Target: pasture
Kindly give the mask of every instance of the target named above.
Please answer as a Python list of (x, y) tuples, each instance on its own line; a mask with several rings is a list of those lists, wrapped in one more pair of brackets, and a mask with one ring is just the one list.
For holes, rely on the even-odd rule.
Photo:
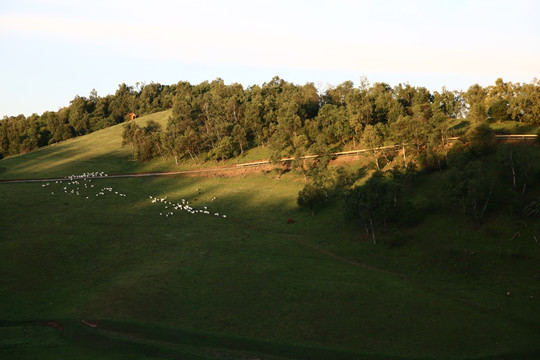
[[(129, 173), (139, 171), (157, 171), (167, 168), (168, 163), (155, 166), (149, 164), (141, 165), (131, 160), (130, 149), (122, 146), (123, 123), (85, 136), (75, 138), (59, 143), (40, 148), (33, 152), (2, 159), (0, 169), (0, 179), (35, 178), (64, 177), (71, 175), (97, 171), (107, 173)], [(149, 120), (153, 120), (165, 127), (171, 111), (164, 111), (140, 118), (132, 120), (142, 126)]]
[[(540, 355), (539, 250), (533, 239), (538, 223), (521, 230), (521, 238), (510, 240), (517, 226), (513, 219), (497, 218), (482, 231), (466, 225), (455, 229), (460, 216), (434, 213), (429, 219), (401, 233), (385, 234), (380, 245), (373, 246), (361, 233), (345, 224), (337, 204), (313, 216), (310, 211), (298, 211), (295, 197), (304, 184), (303, 178), (290, 172), (280, 177), (271, 172), (232, 177), (77, 178), (39, 183), (0, 184), (0, 358), (158, 359), (162, 358), (207, 359), (535, 359)], [(115, 127), (28, 154), (2, 160), (0, 179), (79, 175), (95, 172), (114, 173), (169, 169), (171, 164), (158, 161), (142, 165), (129, 161), (129, 150), (119, 146), (121, 128)], [(437, 178), (425, 178), (426, 195), (437, 194)], [(395, 238), (403, 239), (399, 246), (389, 246)]]

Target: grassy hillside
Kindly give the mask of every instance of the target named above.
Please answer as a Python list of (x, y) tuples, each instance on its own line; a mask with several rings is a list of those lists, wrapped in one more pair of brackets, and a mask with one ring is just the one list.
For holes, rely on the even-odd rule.
[(538, 126), (533, 125), (515, 121), (505, 121), (500, 123), (492, 123), (491, 126), (497, 133), (504, 134), (538, 134), (538, 130), (539, 130)]
[[(159, 159), (142, 164), (132, 160), (129, 146), (122, 147), (122, 135), (124, 124), (119, 124), (100, 131), (42, 148), (32, 152), (3, 159), (0, 163), (0, 179), (40, 178), (61, 177), (95, 171), (102, 171), (108, 174), (153, 171), (179, 170), (194, 167), (201, 167), (216, 166), (215, 162), (200, 164), (187, 160), (178, 166), (171, 160), (164, 161)], [(255, 148), (248, 151), (239, 158), (228, 160), (228, 164), (253, 161), (270, 157), (268, 149), (262, 148)], [(172, 111), (167, 110), (132, 120), (142, 127), (150, 120), (156, 121), (165, 129)]]
[[(296, 207), (296, 195), (304, 185), (303, 178), (291, 173), (278, 177), (272, 172), (233, 177), (176, 177), (117, 179), (92, 179), (60, 182), (0, 185), (0, 358), (45, 359), (71, 358), (90, 359), (152, 359), (167, 358), (198, 359), (472, 359), (534, 359), (539, 357), (540, 319), (539, 249), (532, 236), (540, 234), (538, 221), (523, 225), (510, 217), (494, 214), (480, 230), (455, 214), (434, 211), (428, 219), (398, 233), (387, 233), (375, 247), (361, 233), (345, 224), (338, 203), (314, 216)], [(142, 165), (129, 161), (129, 149), (120, 148), (121, 125), (25, 155), (0, 160), (1, 179), (59, 176), (95, 171), (111, 173), (166, 168), (172, 164), (156, 162)], [(437, 174), (419, 178), (424, 197), (437, 196), (440, 181)], [(168, 112), (150, 116), (165, 124)], [(175, 209), (179, 204), (210, 213)], [(62, 331), (46, 322), (62, 325)], [(287, 224), (287, 218), (293, 218), (297, 223)], [(521, 237), (511, 238), (518, 229)]]
[[(0, 162), (0, 179), (59, 177), (99, 170), (108, 173), (117, 173), (141, 171), (144, 169), (155, 170), (151, 165), (143, 165), (130, 161), (130, 148), (121, 146), (122, 142), (123, 123), (100, 131), (42, 148), (33, 152), (4, 159)], [(149, 120), (153, 120), (166, 127), (171, 111), (164, 111), (132, 120), (143, 126)]]

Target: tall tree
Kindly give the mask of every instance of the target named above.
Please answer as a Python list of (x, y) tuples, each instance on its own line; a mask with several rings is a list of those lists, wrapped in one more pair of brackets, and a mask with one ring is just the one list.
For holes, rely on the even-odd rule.
[(487, 96), (487, 92), (484, 88), (477, 84), (476, 84), (469, 87), (467, 91), (463, 94), (468, 110), (468, 117), (472, 123), (481, 123), (487, 121), (487, 108), (486, 104)]
[(371, 125), (367, 125), (364, 130), (362, 136), (361, 140), (362, 144), (370, 150), (373, 156), (374, 162), (376, 166), (377, 170), (381, 170), (380, 162), (380, 158), (383, 156), (384, 152), (381, 148), (384, 144), (384, 133), (380, 123), (375, 126)]
[(366, 181), (363, 186), (359, 186), (349, 191), (345, 199), (346, 209), (346, 215), (349, 221), (352, 221), (365, 228), (367, 233), (371, 235), (373, 244), (377, 244), (376, 235), (376, 227), (381, 224), (386, 228), (387, 222), (391, 220), (398, 213), (400, 188), (399, 184), (389, 178), (385, 178), (382, 173), (378, 173)]

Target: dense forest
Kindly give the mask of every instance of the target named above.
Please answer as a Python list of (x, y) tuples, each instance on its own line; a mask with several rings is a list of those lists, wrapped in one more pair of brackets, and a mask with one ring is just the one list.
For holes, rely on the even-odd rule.
[(390, 143), (411, 144), (402, 154), (406, 164), (408, 156), (415, 156), (426, 164), (440, 164), (440, 159), (446, 157), (448, 137), (459, 133), (459, 119), (466, 119), (472, 124), (512, 120), (534, 125), (540, 124), (540, 81), (535, 79), (530, 83), (510, 83), (498, 78), (494, 85), (484, 87), (474, 84), (465, 93), (443, 89), (432, 93), (427, 88), (400, 84), (394, 88), (384, 83), (369, 84), (364, 78), (356, 88), (350, 80), (320, 93), (314, 84), (297, 85), (276, 77), (261, 86), (255, 85), (245, 88), (239, 84), (227, 85), (220, 79), (195, 85), (183, 81), (173, 85), (137, 84), (135, 88), (122, 83), (115, 94), (101, 97), (93, 90), (88, 97), (76, 96), (68, 106), (55, 112), (47, 111), (41, 115), (6, 117), (0, 121), (0, 157), (27, 152), (43, 146), (85, 134), (129, 120), (131, 112), (139, 116), (172, 108), (172, 114), (166, 130), (151, 122), (142, 128), (129, 121), (125, 124), (124, 144), (131, 147), (134, 157), (144, 162), (154, 157), (192, 158), (197, 161), (229, 159), (257, 146), (269, 146), (275, 159), (285, 155), (299, 157), (308, 153), (323, 155), (333, 151), (362, 147), (374, 149), (374, 162), (379, 169), (385, 155), (375, 150), (382, 145)]

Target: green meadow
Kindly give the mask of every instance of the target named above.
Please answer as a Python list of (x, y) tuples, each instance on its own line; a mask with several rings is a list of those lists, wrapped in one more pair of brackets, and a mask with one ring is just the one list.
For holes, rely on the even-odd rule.
[[(117, 125), (86, 136), (78, 137), (59, 143), (40, 148), (30, 153), (10, 157), (2, 160), (0, 168), (1, 179), (31, 178), (62, 177), (74, 174), (81, 174), (87, 170), (109, 173), (127, 173), (145, 170), (159, 170), (160, 167), (142, 166), (131, 160), (129, 147), (122, 147), (122, 139), (123, 125)], [(137, 124), (144, 124), (151, 119), (166, 127), (171, 111), (165, 111), (134, 120)], [(159, 165), (163, 167), (168, 165)]]
[[(540, 357), (540, 246), (535, 240), (540, 234), (539, 219), (526, 223), (495, 213), (481, 228), (472, 225), (458, 214), (438, 210), (410, 227), (380, 235), (381, 241), (374, 246), (361, 230), (345, 223), (339, 202), (315, 214), (297, 209), (296, 196), (305, 184), (303, 176), (291, 172), (283, 174), (271, 171), (233, 176), (165, 177), (85, 179), (28, 183), (0, 183), (0, 359), (388, 359), (536, 359)], [(156, 160), (143, 164), (132, 161), (129, 148), (121, 146), (122, 124), (95, 133), (0, 161), (0, 180), (62, 177), (98, 171), (110, 174), (195, 168), (201, 166), (188, 161), (176, 167), (173, 160)], [(419, 177), (423, 197), (438, 197), (439, 173)], [(256, 149), (229, 163), (257, 160), (268, 156), (265, 149)], [(152, 119), (165, 126), (170, 112), (162, 112), (135, 120), (141, 124)]]

